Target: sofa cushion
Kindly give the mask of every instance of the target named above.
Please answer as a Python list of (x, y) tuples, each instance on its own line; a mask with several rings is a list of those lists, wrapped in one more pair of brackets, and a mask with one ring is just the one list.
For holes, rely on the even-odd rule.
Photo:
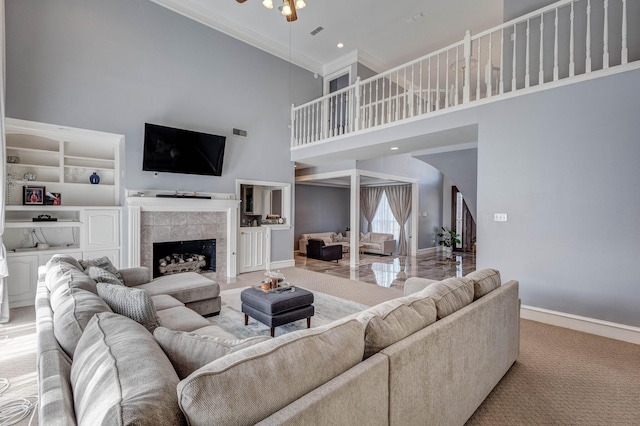
[(111, 310), (104, 300), (97, 295), (85, 290), (79, 288), (69, 287), (66, 290), (66, 297), (60, 297), (57, 305), (54, 309), (54, 334), (60, 345), (69, 356), (73, 358), (76, 347), (87, 325), (95, 313), (111, 312)]
[(370, 239), (371, 243), (381, 244), (383, 242), (394, 238), (392, 234), (378, 233), (371, 233), (370, 235)]
[(210, 325), (193, 330), (192, 333), (199, 335), (217, 337), (222, 339), (231, 340), (236, 340), (237, 338), (236, 336), (224, 330), (218, 326), (214, 325)]
[(365, 327), (365, 348), (364, 355), (365, 359), (396, 342), (431, 324), (436, 321), (436, 308), (435, 303), (430, 297), (414, 297), (410, 296), (395, 299), (379, 304), (360, 313), (357, 318)]
[(185, 304), (176, 299), (171, 296), (167, 295), (159, 294), (161, 295), (150, 296), (153, 302), (154, 308), (158, 311), (175, 307), (183, 306)]
[(180, 406), (190, 425), (210, 425), (214, 418), (218, 424), (254, 424), (265, 418), (361, 362), (364, 348), (364, 337), (363, 326), (355, 319), (334, 322), (326, 326), (292, 332), (229, 354), (202, 367), (180, 382), (177, 389)]
[(215, 282), (197, 273), (190, 272), (171, 275), (167, 275), (159, 277), (148, 283), (136, 286), (136, 288), (147, 290), (151, 295), (168, 294), (182, 302), (186, 303), (208, 299), (218, 297), (220, 292), (219, 285)]
[(65, 254), (54, 254), (49, 260), (46, 265), (46, 270), (48, 270), (54, 266), (59, 264), (63, 262), (72, 266), (82, 272), (84, 269), (80, 264), (77, 259), (69, 255)]
[(460, 278), (454, 277), (430, 285), (416, 295), (419, 296), (426, 296), (431, 297), (434, 301), (436, 306), (438, 319), (441, 319), (468, 305), (473, 301), (474, 291), (474, 286), (473, 281), (467, 278)]
[(159, 325), (174, 330), (187, 331), (191, 331), (211, 325), (209, 321), (186, 306), (178, 306), (158, 311), (156, 312), (158, 319)]
[(207, 364), (225, 355), (270, 339), (270, 337), (253, 337), (245, 339), (239, 339), (229, 340), (208, 335), (200, 335), (193, 333), (178, 331), (173, 331), (163, 327), (158, 327), (154, 332), (154, 336), (173, 365), (179, 378), (183, 379), (194, 371)]
[(483, 270), (478, 270), (466, 275), (466, 278), (471, 279), (474, 283), (474, 300), (475, 300), (483, 296), (501, 286), (501, 279), (499, 271), (494, 269), (481, 269)]
[(93, 266), (88, 266), (85, 270), (86, 274), (91, 278), (97, 282), (106, 283), (124, 286), (123, 281), (115, 275), (107, 270), (99, 267)]
[(159, 325), (156, 316), (156, 312), (150, 295), (142, 290), (119, 285), (99, 282), (97, 285), (98, 293), (105, 301), (109, 306), (113, 312), (126, 316), (144, 326), (149, 332), (153, 333), (154, 329)]
[(112, 313), (96, 314), (88, 325), (78, 345), (75, 357), (71, 367), (71, 380), (76, 416), (78, 424), (97, 425), (158, 425), (162, 424), (181, 425), (185, 424), (184, 418), (181, 414), (176, 399), (176, 386), (179, 380), (169, 360), (151, 335), (141, 325), (126, 317)]
[(97, 295), (96, 282), (84, 273), (74, 269), (73, 269), (56, 278), (50, 287), (50, 294), (52, 310), (56, 310), (62, 299), (68, 296), (68, 288), (77, 288), (85, 290)]
[(117, 268), (113, 265), (108, 257), (104, 256), (99, 258), (89, 259), (82, 259), (78, 262), (83, 266), (85, 270), (90, 266), (93, 266), (101, 268), (107, 271), (116, 276), (120, 283), (120, 284), (124, 285), (121, 275)]
[[(62, 278), (66, 274), (71, 273), (77, 277), (85, 277), (89, 278), (88, 275), (83, 272), (82, 269), (78, 269), (75, 265), (68, 263), (64, 261), (60, 261), (48, 268), (45, 267), (46, 271), (45, 276), (45, 283), (50, 292), (54, 292), (59, 284), (66, 284)], [(95, 281), (90, 280), (94, 282), (89, 287), (82, 286), (86, 289), (97, 294), (97, 290), (95, 288)]]

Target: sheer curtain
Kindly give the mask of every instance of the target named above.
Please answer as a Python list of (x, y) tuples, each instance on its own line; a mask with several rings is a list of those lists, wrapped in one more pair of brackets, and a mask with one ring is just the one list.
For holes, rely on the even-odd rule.
[(5, 166), (6, 152), (5, 129), (5, 8), (5, 4), (4, 0), (0, 0), (0, 22), (1, 26), (0, 33), (0, 131), (0, 173), (2, 185), (2, 190), (0, 190), (0, 323), (4, 323), (9, 321), (8, 285), (6, 279), (8, 275), (8, 271), (5, 246), (2, 241), (2, 235), (4, 231), (4, 212), (6, 184), (6, 173)]
[(376, 233), (381, 233), (392, 234), (397, 241), (399, 237), (400, 227), (393, 214), (390, 207), (386, 196), (383, 190), (380, 202), (376, 211), (372, 224), (372, 230)]
[(368, 223), (367, 232), (372, 232), (372, 222), (374, 218), (383, 193), (384, 187), (367, 187), (365, 188), (361, 188), (360, 193), (361, 210), (366, 219)]
[(400, 226), (398, 249), (398, 255), (407, 255), (408, 251), (407, 246), (408, 246), (405, 231), (405, 225), (411, 211), (411, 185), (403, 185), (401, 186), (392, 186), (386, 187), (385, 192), (392, 212), (394, 217)]

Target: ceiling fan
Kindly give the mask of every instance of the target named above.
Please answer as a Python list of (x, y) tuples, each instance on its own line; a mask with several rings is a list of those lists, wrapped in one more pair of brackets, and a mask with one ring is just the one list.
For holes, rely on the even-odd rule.
[[(297, 20), (297, 10), (303, 8), (307, 5), (304, 0), (283, 0), (283, 6), (278, 8), (285, 17), (288, 22), (292, 22)], [(262, 4), (268, 9), (273, 9), (273, 0), (263, 0)], [(247, 0), (235, 0), (239, 3), (243, 3)]]

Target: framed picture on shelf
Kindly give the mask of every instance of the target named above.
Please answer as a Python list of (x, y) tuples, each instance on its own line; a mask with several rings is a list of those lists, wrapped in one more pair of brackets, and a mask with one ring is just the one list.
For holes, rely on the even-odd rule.
[(45, 186), (23, 186), (23, 205), (43, 205), (45, 196)]
[(45, 196), (44, 203), (46, 205), (53, 205), (58, 206), (56, 205), (61, 205), (61, 193), (45, 192)]

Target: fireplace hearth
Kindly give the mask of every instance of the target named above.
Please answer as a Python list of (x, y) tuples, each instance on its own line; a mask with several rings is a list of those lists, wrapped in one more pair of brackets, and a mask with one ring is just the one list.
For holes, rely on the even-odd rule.
[(187, 272), (195, 272), (199, 273), (216, 271), (216, 239), (207, 239), (205, 240), (175, 241), (167, 242), (153, 243), (153, 258), (154, 262), (153, 271), (153, 277), (155, 278), (159, 276)]

